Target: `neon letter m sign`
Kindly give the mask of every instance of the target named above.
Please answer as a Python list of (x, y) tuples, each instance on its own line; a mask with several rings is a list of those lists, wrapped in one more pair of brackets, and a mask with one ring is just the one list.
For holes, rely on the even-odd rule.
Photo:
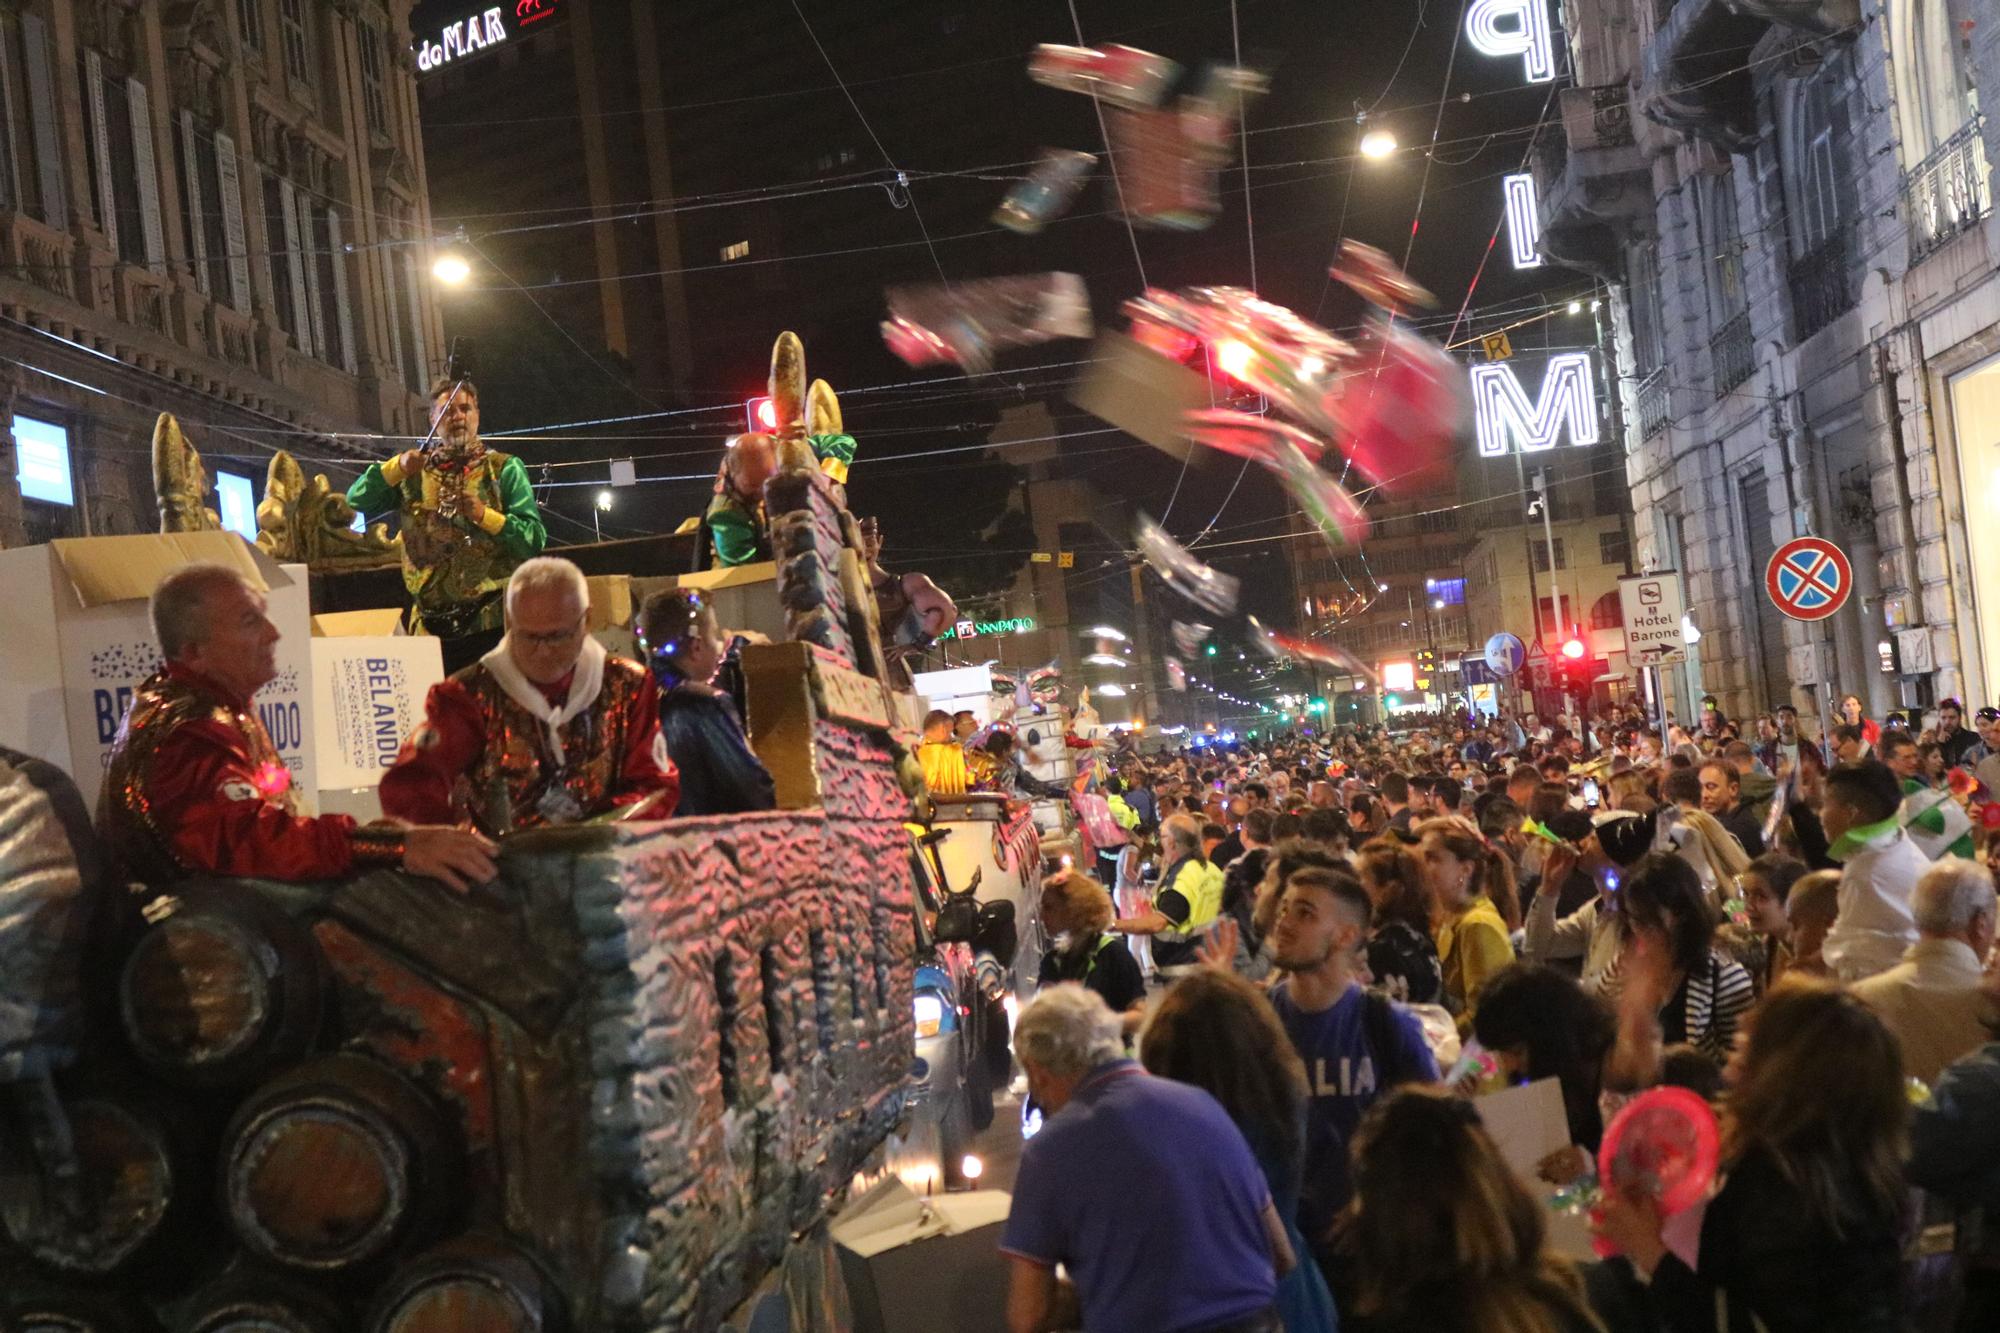
[(1588, 353), (1565, 353), (1549, 358), (1538, 401), (1531, 403), (1511, 365), (1504, 363), (1477, 365), (1470, 370), (1478, 452), (1483, 457), (1507, 456), (1512, 445), (1527, 453), (1553, 449), (1567, 426), (1573, 445), (1588, 446), (1600, 440), (1597, 405), (1591, 377), (1591, 361)]

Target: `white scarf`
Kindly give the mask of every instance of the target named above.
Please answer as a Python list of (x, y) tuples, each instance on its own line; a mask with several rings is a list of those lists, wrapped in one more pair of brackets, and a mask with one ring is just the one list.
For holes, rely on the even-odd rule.
[(553, 759), (559, 764), (564, 761), (565, 751), (561, 731), (566, 724), (593, 705), (601, 690), (607, 650), (593, 638), (586, 637), (572, 676), (567, 698), (559, 705), (551, 705), (541, 689), (523, 675), (510, 655), (508, 638), (503, 636), (500, 644), (481, 658), (481, 662), (510, 698), (547, 727)]

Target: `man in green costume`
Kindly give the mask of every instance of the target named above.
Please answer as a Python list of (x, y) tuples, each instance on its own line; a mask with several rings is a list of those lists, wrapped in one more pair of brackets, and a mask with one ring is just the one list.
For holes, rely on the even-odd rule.
[(444, 379), (433, 387), (434, 446), (424, 451), (413, 449), (368, 468), (348, 491), (348, 502), (372, 521), (393, 511), (400, 513), (406, 587), (411, 595), (410, 630), (442, 638), (447, 674), (477, 658), (497, 643), (504, 630), (503, 593), (514, 568), (543, 551), (547, 534), (524, 466), (518, 457), (487, 450), (479, 436), (478, 388), (468, 379)]

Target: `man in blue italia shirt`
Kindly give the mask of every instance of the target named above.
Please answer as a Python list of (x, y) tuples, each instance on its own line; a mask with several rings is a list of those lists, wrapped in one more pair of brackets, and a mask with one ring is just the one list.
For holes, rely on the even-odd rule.
[[(1205, 1090), (1150, 1075), (1123, 1054), (1120, 1019), (1097, 994), (1071, 983), (1046, 988), (1019, 1014), (1014, 1047), (1047, 1120), (1025, 1148), (1000, 1249), (1012, 1260), (1008, 1315), (1011, 1333), (1082, 1327), (1088, 1333), (1280, 1333), (1273, 1305), (1277, 1277), (1295, 1262), (1261, 1170), (1230, 1117)], [(1074, 1287), (1057, 1281), (1058, 1264), (1067, 1268)]]
[(1309, 1246), (1323, 1247), (1351, 1192), (1348, 1161), (1349, 1143), (1366, 1109), (1398, 1083), (1437, 1081), (1437, 1067), (1418, 1018), (1403, 1007), (1364, 989), (1353, 975), (1357, 952), (1368, 936), (1372, 905), (1359, 881), (1345, 871), (1312, 867), (1294, 871), (1286, 881), (1271, 939), (1274, 963), (1287, 977), (1270, 992), (1274, 1007), (1306, 1069), (1309, 1095), (1299, 1227)]

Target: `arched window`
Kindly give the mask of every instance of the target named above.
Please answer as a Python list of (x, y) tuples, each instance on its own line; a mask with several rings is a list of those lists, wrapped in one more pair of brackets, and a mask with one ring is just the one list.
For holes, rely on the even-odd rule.
[(1979, 108), (1966, 45), (1969, 39), (1969, 0), (1893, 0), (1887, 7), (1895, 112), (1904, 169), (1915, 169), (1970, 122)]
[(1697, 227), (1706, 273), (1711, 324), (1719, 328), (1744, 311), (1746, 303), (1743, 268), (1744, 246), (1739, 220), (1733, 162), (1719, 173), (1699, 175), (1696, 182)]
[(1593, 603), (1589, 617), (1589, 628), (1594, 631), (1620, 628), (1623, 624), (1621, 596), (1617, 590), (1603, 595)]
[(1830, 55), (1812, 75), (1798, 81), (1779, 102), (1783, 175), (1789, 230), (1795, 256), (1808, 255), (1839, 234), (1858, 213), (1857, 172), (1853, 166), (1852, 121), (1848, 102), (1853, 83), (1851, 47)]

